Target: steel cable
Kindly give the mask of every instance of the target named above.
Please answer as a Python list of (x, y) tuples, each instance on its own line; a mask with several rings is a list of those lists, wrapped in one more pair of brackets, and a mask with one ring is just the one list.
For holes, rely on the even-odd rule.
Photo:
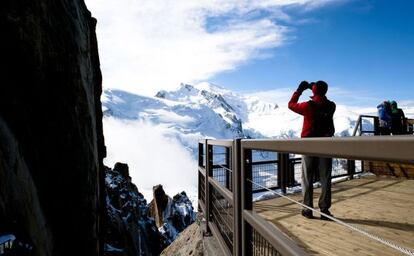
[(394, 249), (406, 255), (413, 256), (414, 256), (414, 252), (410, 249), (403, 247), (392, 242), (382, 238), (376, 235), (368, 233), (368, 232), (355, 226), (349, 224), (332, 216), (328, 215), (295, 200), (290, 198), (287, 196), (263, 186), (249, 179), (246, 180), (264, 189), (275, 194), (284, 198), (292, 202), (310, 210), (323, 216), (333, 221), (350, 229), (366, 236), (373, 240), (374, 240)]

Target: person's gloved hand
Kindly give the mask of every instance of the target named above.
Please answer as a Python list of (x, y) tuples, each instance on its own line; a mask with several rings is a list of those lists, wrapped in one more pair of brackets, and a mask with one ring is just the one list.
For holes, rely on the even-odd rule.
[(302, 92), (310, 87), (310, 84), (306, 81), (302, 81), (299, 85), (297, 89), (298, 92), (302, 93)]

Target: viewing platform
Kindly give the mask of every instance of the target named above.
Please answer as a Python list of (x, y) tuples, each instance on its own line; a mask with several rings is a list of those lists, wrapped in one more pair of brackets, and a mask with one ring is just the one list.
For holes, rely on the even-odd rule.
[[(211, 234), (218, 241), (223, 255), (262, 255), (414, 255), (414, 135), (384, 136), (375, 136), (375, 117), (362, 116), (355, 127), (360, 130), (359, 134), (371, 132), (371, 136), (264, 140), (200, 140), (198, 176), (199, 209), (205, 216), (207, 235)], [(301, 168), (301, 155), (315, 156), (332, 158), (333, 163), (332, 176), (332, 205), (330, 209), (334, 217), (329, 221), (320, 220), (318, 207), (313, 209), (314, 219), (307, 219), (301, 215), (302, 205), (302, 196), (300, 192)], [(363, 118), (374, 118), (374, 131), (368, 131), (363, 124)], [(314, 205), (317, 205), (320, 188), (314, 190)], [(318, 186), (317, 174), (313, 185)]]
[[(402, 178), (387, 178), (370, 175), (360, 178), (334, 183), (332, 187), (332, 204), (331, 211), (336, 218), (371, 233), (376, 234), (387, 240), (408, 248), (414, 248), (414, 180), (409, 180)], [(331, 221), (321, 221), (318, 214), (314, 214), (315, 219), (307, 219), (301, 216), (301, 206), (280, 197), (273, 199), (254, 202), (253, 210), (280, 230), (311, 255), (387, 255), (391, 256), (400, 255), (393, 249), (336, 223)], [(301, 201), (302, 197), (300, 193), (289, 195), (294, 200)], [(316, 205), (320, 190), (315, 188), (314, 195)]]

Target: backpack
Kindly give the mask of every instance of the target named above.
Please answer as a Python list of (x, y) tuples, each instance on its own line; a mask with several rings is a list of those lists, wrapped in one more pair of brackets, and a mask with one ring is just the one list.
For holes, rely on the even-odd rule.
[(389, 108), (388, 110), (384, 103), (381, 103), (381, 104), (377, 106), (378, 112), (379, 121), (379, 125), (380, 127), (391, 128), (391, 121), (392, 121), (390, 113), (389, 114), (390, 110)]
[(311, 106), (313, 114), (311, 119), (311, 123), (309, 137), (331, 137), (334, 135), (335, 131), (334, 125), (333, 118), (334, 111), (332, 111), (332, 106), (333, 102), (329, 101), (325, 104), (319, 104), (314, 102), (313, 100), (308, 101), (309, 106)]

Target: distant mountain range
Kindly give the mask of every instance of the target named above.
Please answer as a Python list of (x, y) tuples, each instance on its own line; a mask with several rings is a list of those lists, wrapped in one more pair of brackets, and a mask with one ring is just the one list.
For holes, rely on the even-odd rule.
[[(126, 120), (140, 120), (149, 122), (156, 126), (161, 126), (167, 131), (165, 135), (174, 137), (180, 141), (183, 146), (194, 151), (198, 140), (204, 138), (226, 139), (241, 138), (280, 138), (299, 137), (303, 118), (299, 115), (294, 113), (288, 109), (286, 104), (281, 105), (275, 102), (266, 102), (257, 97), (233, 92), (219, 86), (208, 83), (202, 83), (195, 85), (183, 84), (175, 91), (160, 91), (153, 97), (140, 96), (120, 90), (110, 89), (104, 91), (103, 102), (105, 116)], [(338, 106), (334, 118), (336, 130), (336, 136), (349, 136), (354, 129), (358, 115), (344, 106)]]
[[(148, 200), (152, 198), (152, 187), (158, 184), (163, 184), (167, 194), (177, 194), (184, 190), (192, 201), (196, 203), (197, 191), (197, 151), (198, 140), (207, 138), (216, 139), (251, 138), (291, 138), (300, 136), (303, 117), (289, 110), (287, 106), (290, 96), (284, 97), (286, 102), (272, 102), (269, 94), (260, 93), (248, 94), (236, 93), (219, 86), (208, 83), (201, 83), (196, 85), (182, 84), (174, 91), (160, 91), (152, 97), (142, 96), (119, 90), (111, 89), (105, 90), (102, 98), (104, 114), (104, 126), (105, 142), (108, 149), (108, 156), (104, 161), (110, 167), (119, 161), (129, 163), (133, 181)], [(335, 136), (351, 136), (359, 114), (376, 114), (376, 105), (369, 108), (362, 108), (337, 104), (334, 120), (336, 131)], [(407, 115), (412, 117), (414, 113), (414, 107), (402, 107)], [(364, 129), (369, 129), (372, 124), (368, 120), (364, 124)], [(299, 100), (304, 101), (308, 100), (306, 92)]]

